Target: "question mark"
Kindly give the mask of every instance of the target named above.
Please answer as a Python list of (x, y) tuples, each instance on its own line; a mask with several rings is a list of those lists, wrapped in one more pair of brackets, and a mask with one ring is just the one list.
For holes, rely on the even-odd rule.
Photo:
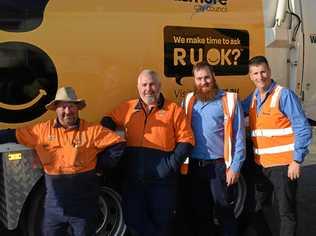
[(240, 56), (241, 53), (239, 49), (233, 49), (232, 51), (232, 55), (234, 55), (234, 60), (233, 64), (236, 65), (238, 64), (237, 61)]

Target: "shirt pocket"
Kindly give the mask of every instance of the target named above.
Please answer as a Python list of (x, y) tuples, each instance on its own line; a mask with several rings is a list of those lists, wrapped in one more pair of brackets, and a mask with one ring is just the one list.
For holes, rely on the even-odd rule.
[(77, 166), (82, 166), (80, 158), (80, 153), (82, 148), (73, 146), (71, 145), (66, 145), (63, 149), (63, 156), (61, 161), (63, 162), (63, 166), (67, 168), (69, 168)]
[(35, 147), (35, 149), (39, 158), (40, 161), (43, 166), (48, 165), (54, 164), (58, 158), (58, 154), (61, 147), (60, 146), (58, 143), (53, 143), (55, 144), (40, 144)]
[(93, 148), (89, 147), (87, 143), (82, 143), (81, 145), (71, 146), (70, 145), (65, 147), (64, 152), (64, 158), (65, 166), (68, 167), (85, 167), (92, 161), (96, 161), (96, 156), (94, 152), (93, 153)]

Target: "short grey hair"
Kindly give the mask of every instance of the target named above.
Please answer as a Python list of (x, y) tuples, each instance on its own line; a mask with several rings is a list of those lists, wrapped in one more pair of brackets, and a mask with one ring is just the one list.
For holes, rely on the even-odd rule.
[(155, 71), (151, 69), (145, 69), (141, 71), (138, 77), (138, 85), (140, 82), (140, 78), (143, 76), (148, 76), (152, 78), (160, 85), (160, 79), (159, 74)]

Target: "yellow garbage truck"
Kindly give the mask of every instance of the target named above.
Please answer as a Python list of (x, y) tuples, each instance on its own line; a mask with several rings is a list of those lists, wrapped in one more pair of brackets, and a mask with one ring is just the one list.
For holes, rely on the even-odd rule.
[[(0, 0), (0, 129), (13, 128), (23, 126), (53, 117), (53, 113), (47, 111), (45, 107), (54, 97), (58, 87), (69, 85), (75, 88), (80, 96), (86, 99), (87, 108), (82, 111), (81, 117), (90, 121), (99, 122), (103, 114), (109, 111), (122, 101), (137, 96), (136, 84), (138, 73), (145, 68), (150, 68), (160, 72), (164, 96), (180, 103), (186, 93), (192, 90), (191, 70), (194, 64), (200, 61), (206, 61), (215, 68), (219, 86), (225, 90), (237, 92), (242, 99), (254, 88), (248, 77), (247, 61), (253, 56), (263, 54), (270, 60), (274, 79), (283, 85), (292, 88), (300, 97), (311, 121), (316, 120), (315, 98), (315, 85), (312, 75), (316, 74), (316, 68), (313, 64), (316, 57), (315, 1), (311, 0), (161, 0), (157, 1), (141, 0), (136, 1), (122, 0), (91, 0), (87, 1), (69, 0)], [(43, 197), (45, 193), (42, 170), (32, 165), (35, 154), (31, 149), (14, 143), (0, 144), (0, 220), (7, 229), (12, 230), (19, 227), (25, 236), (39, 236), (42, 211)], [(98, 227), (97, 235), (123, 235), (126, 229), (123, 219), (119, 193), (116, 187), (116, 175), (100, 176), (101, 193), (99, 202)], [(245, 188), (240, 184), (236, 209), (237, 217), (242, 210)]]

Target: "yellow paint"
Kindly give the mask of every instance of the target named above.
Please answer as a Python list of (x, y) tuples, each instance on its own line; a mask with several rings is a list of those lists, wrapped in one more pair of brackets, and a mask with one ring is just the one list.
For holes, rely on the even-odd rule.
[[(87, 106), (81, 113), (81, 117), (91, 121), (99, 121), (104, 114), (112, 109), (122, 101), (137, 96), (136, 84), (138, 73), (145, 68), (152, 68), (160, 73), (164, 95), (170, 100), (181, 101), (181, 92), (192, 90), (192, 77), (185, 77), (182, 81), (185, 86), (179, 86), (173, 78), (164, 77), (164, 51), (163, 30), (165, 26), (177, 26), (211, 28), (220, 28), (248, 30), (250, 39), (250, 57), (259, 54), (264, 54), (264, 34), (262, 4), (262, 0), (227, 0), (227, 12), (195, 12), (196, 3), (171, 0), (150, 1), (146, 0), (131, 1), (127, 0), (114, 1), (94, 0), (85, 1), (71, 0), (50, 0), (46, 8), (42, 25), (30, 32), (16, 33), (0, 31), (0, 42), (15, 41), (27, 42), (40, 48), (46, 52), (55, 64), (59, 80), (58, 86), (71, 85), (78, 91), (78, 95), (86, 100)], [(246, 74), (245, 76), (221, 76), (216, 79), (222, 88), (239, 88), (240, 97), (245, 97), (253, 87)], [(53, 112), (48, 112), (41, 117), (31, 122), (37, 122), (54, 116)], [(29, 123), (17, 124), (0, 124), (0, 128), (21, 126)]]
[(40, 89), (39, 92), (39, 94), (31, 101), (24, 104), (14, 105), (4, 103), (0, 102), (0, 107), (9, 110), (21, 110), (26, 109), (31, 107), (38, 102), (41, 98), (47, 94), (45, 90)]

